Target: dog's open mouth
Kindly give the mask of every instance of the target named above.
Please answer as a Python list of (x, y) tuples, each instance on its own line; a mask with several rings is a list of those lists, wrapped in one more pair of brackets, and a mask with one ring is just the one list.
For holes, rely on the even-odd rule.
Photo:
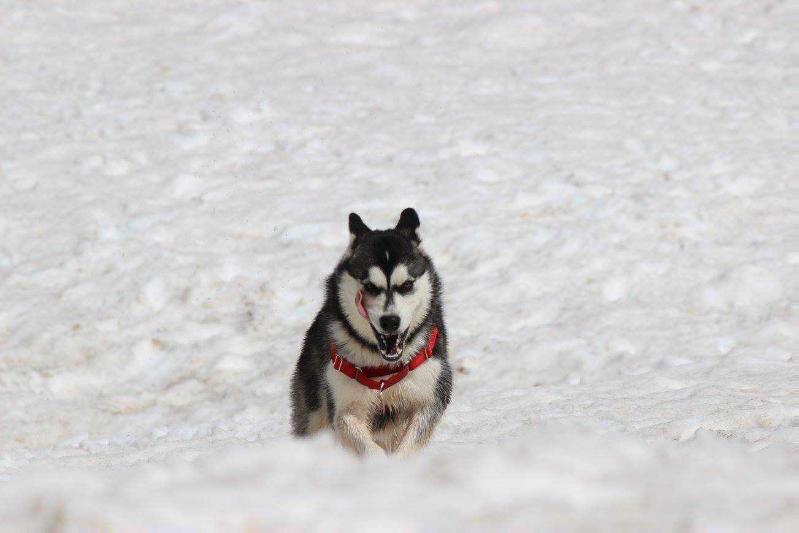
[(384, 334), (379, 332), (373, 326), (373, 330), (378, 341), (378, 347), (381, 357), (387, 361), (394, 362), (400, 359), (408, 331), (407, 328), (404, 332), (397, 334)]

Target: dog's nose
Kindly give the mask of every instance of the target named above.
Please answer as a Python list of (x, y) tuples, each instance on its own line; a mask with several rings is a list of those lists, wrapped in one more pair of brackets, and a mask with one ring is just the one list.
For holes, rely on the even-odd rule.
[(380, 326), (384, 331), (389, 333), (394, 332), (399, 328), (400, 322), (400, 317), (397, 315), (384, 315), (379, 319)]

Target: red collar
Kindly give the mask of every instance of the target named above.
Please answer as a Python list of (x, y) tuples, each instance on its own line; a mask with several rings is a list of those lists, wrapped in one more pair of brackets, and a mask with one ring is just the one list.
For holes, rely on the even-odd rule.
[[(427, 344), (407, 363), (401, 367), (397, 367), (389, 365), (372, 367), (357, 367), (339, 355), (336, 348), (335, 343), (331, 344), (331, 360), (334, 368), (352, 379), (371, 389), (382, 391), (394, 385), (399, 382), (433, 355), (438, 335), (438, 328), (434, 326), (431, 331)], [(391, 376), (387, 379), (375, 380), (369, 378)]]

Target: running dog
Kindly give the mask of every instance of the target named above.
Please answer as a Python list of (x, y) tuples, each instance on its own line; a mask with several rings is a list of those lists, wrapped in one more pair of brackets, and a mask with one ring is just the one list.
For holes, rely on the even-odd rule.
[(420, 220), (414, 208), (403, 209), (396, 227), (384, 230), (371, 230), (355, 212), (349, 215), (350, 241), (346, 251), (326, 283), (326, 297), (323, 305), (307, 332), (291, 383), (292, 431), (295, 436), (306, 436), (330, 427), (339, 442), (359, 455), (409, 454), (428, 443), (450, 400), (452, 385), (452, 372), (448, 362), (447, 337), (441, 302), (441, 283), (431, 260), (422, 249), (418, 231)]

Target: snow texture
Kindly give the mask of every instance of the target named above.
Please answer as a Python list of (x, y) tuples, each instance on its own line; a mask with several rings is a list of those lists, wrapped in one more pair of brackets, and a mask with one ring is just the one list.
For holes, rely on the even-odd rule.
[[(368, 530), (454, 529), (799, 531), (799, 191), (797, 3), (772, 1), (311, 2), (83, 0), (46, 3), (5, 0), (0, 12), (0, 530), (218, 530), (258, 528)], [(419, 209), (423, 241), (442, 274), (456, 385), (454, 398), (429, 449), (408, 460), (359, 461), (338, 448), (330, 436), (295, 442), (288, 434), (288, 381), (304, 332), (321, 303), (321, 285), (347, 244), (346, 216), (356, 210), (371, 226), (391, 226), (406, 205)]]

